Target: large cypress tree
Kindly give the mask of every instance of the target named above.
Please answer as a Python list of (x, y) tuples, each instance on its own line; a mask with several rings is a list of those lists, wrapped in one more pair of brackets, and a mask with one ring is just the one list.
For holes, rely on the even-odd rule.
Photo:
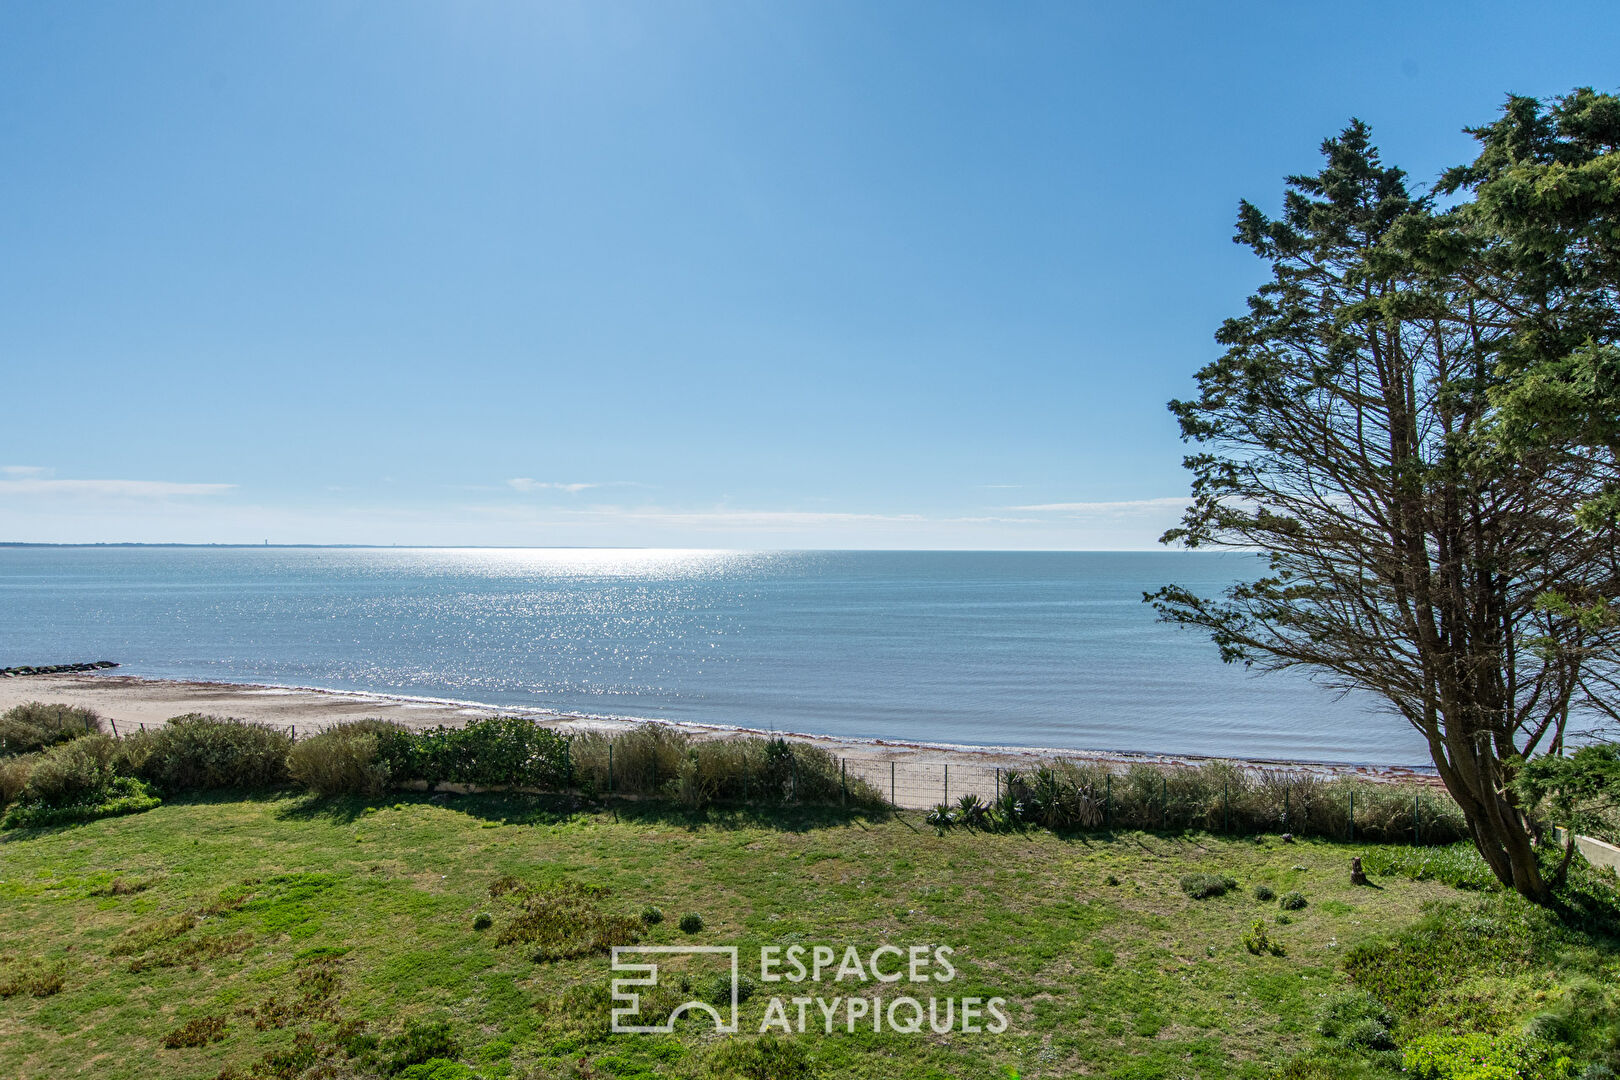
[(1483, 297), (1461, 273), (1455, 233), (1395, 168), (1383, 165), (1366, 126), (1356, 122), (1323, 144), (1324, 166), (1316, 175), (1289, 177), (1280, 217), (1243, 203), (1236, 238), (1270, 264), (1271, 278), (1216, 335), (1226, 352), (1197, 374), (1198, 396), (1170, 403), (1192, 452), (1193, 504), (1164, 542), (1257, 550), (1269, 560), (1264, 575), (1210, 598), (1173, 585), (1149, 596), (1166, 619), (1208, 630), (1225, 658), (1269, 669), (1304, 668), (1332, 686), (1370, 691), (1423, 734), (1440, 775), (1466, 816), (1476, 846), (1501, 881), (1538, 903), (1551, 901), (1511, 779), (1514, 760), (1560, 744), (1572, 714), (1612, 672), (1606, 652), (1617, 633), (1545, 602), (1550, 585), (1591, 597), (1615, 595), (1611, 536), (1574, 526), (1573, 511), (1615, 478), (1610, 465), (1550, 443), (1504, 451), (1498, 429), (1502, 351), (1513, 343), (1511, 297)]

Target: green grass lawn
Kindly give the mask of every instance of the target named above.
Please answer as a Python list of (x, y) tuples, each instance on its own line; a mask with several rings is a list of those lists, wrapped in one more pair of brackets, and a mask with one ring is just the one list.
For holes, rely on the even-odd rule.
[[(0, 846), (0, 979), (15, 983), (0, 1001), (0, 1077), (121, 1077), (340, 1076), (397, 1072), (411, 1052), (406, 1029), (465, 1065), (436, 1075), (496, 1077), (784, 1076), (863, 1077), (1262, 1077), (1313, 1042), (1322, 1002), (1348, 986), (1340, 959), (1353, 943), (1413, 922), (1426, 902), (1465, 896), (1437, 882), (1381, 877), (1371, 889), (1349, 883), (1350, 845), (1128, 833), (1108, 837), (931, 830), (915, 815), (878, 821), (790, 811), (761, 817), (713, 812), (700, 821), (648, 803), (577, 811), (557, 802), (500, 796), (329, 801), (292, 797), (174, 802), (140, 815), (8, 837)], [(738, 945), (756, 991), (742, 1006), (741, 1035), (724, 1038), (687, 1023), (673, 1037), (608, 1033), (609, 958), (600, 952), (535, 962), (532, 943), (500, 944), (518, 924), (524, 889), (491, 898), (491, 885), (508, 875), (607, 924), (643, 928), (642, 943)], [(952, 946), (957, 978), (922, 992), (1004, 998), (1011, 1027), (1001, 1034), (874, 1033), (864, 1024), (826, 1036), (812, 1007), (811, 1030), (784, 1047), (756, 1036), (771, 994), (895, 996), (918, 988), (845, 982), (812, 987), (758, 983), (758, 947), (795, 944)], [(1179, 880), (1198, 871), (1233, 877), (1239, 885), (1226, 895), (1195, 901)], [(1252, 955), (1239, 940), (1259, 918), (1284, 955)], [(1253, 895), (1255, 885), (1304, 893), (1308, 905), (1290, 913)], [(545, 893), (564, 881), (606, 892)], [(677, 925), (690, 912), (704, 920), (695, 934)], [(649, 904), (665, 916), (650, 926), (639, 918)]]

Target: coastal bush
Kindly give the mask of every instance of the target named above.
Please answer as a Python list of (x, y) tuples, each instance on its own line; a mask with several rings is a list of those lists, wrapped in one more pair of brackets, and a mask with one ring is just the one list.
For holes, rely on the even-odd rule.
[(377, 738), (377, 760), (395, 780), (418, 780), (433, 783), (446, 782), (486, 786), (507, 785), (559, 791), (573, 785), (569, 737), (517, 716), (471, 720), (463, 727), (441, 727), (412, 731), (396, 725), (379, 725), (371, 729)]
[(700, 740), (669, 724), (643, 724), (611, 735), (601, 732), (575, 732), (568, 746), (575, 784), (590, 793), (675, 798), (694, 809), (718, 802), (765, 804), (799, 803), (852, 806), (872, 810), (886, 807), (886, 797), (867, 781), (846, 776), (838, 757), (818, 746), (784, 739), (742, 736)]
[(634, 944), (646, 929), (642, 919), (609, 911), (604, 904), (610, 893), (602, 887), (571, 882), (557, 882), (539, 886), (499, 881), (500, 891), (491, 886), (492, 896), (517, 906), (517, 912), (497, 936), (498, 946), (526, 945), (534, 962), (554, 961), (608, 952), (613, 946)]
[(387, 734), (389, 730), (404, 730), (386, 722), (368, 720), (342, 724), (295, 743), (287, 754), (287, 773), (293, 781), (318, 794), (327, 796), (343, 794), (378, 795), (387, 789), (391, 775), (388, 764), (379, 759), (379, 736)]
[(719, 1041), (711, 1052), (707, 1063), (708, 1075), (727, 1080), (814, 1080), (819, 1075), (814, 1060), (803, 1046), (796, 1042), (780, 1038), (771, 1032), (752, 1039), (731, 1038)]
[(461, 1052), (461, 1046), (447, 1020), (431, 1021), (412, 1019), (407, 1021), (403, 1031), (382, 1041), (381, 1050), (389, 1056), (384, 1069), (390, 1074), (400, 1074), (410, 1067), (420, 1065), (436, 1059), (453, 1059)]
[(1473, 1033), (1423, 1036), (1404, 1047), (1403, 1069), (1416, 1080), (1576, 1080), (1575, 1064), (1548, 1044), (1515, 1036)]
[(29, 760), (25, 778), (0, 823), (0, 829), (43, 827), (138, 812), (157, 806), (160, 802), (140, 781), (119, 773), (118, 742), (106, 735), (94, 734), (61, 743)]
[(80, 802), (105, 791), (118, 775), (118, 742), (109, 736), (96, 734), (61, 743), (40, 754), (33, 762), (17, 801), (50, 806), (64, 806)]
[(1299, 891), (1290, 891), (1282, 896), (1278, 901), (1279, 907), (1286, 911), (1294, 911), (1304, 909), (1308, 903), (1307, 898)]
[(700, 914), (694, 913), (687, 913), (682, 916), (678, 924), (681, 931), (688, 934), (694, 934), (700, 932), (704, 927), (704, 921)]
[(234, 718), (189, 714), (172, 718), (161, 728), (139, 732), (121, 741), (121, 756), (126, 770), (167, 794), (227, 788), (263, 789), (281, 786), (288, 782), (287, 757), (294, 744), (292, 736), (283, 730)]
[(1256, 833), (1279, 832), (1386, 843), (1450, 844), (1468, 838), (1461, 810), (1441, 791), (1424, 785), (1327, 778), (1306, 771), (1252, 769), (1228, 762), (1210, 762), (1196, 768), (1136, 762), (1123, 771), (1106, 763), (1059, 759), (1043, 762), (1031, 770), (1010, 770), (1004, 777), (996, 813), (1007, 823), (1032, 823), (1057, 830), (1111, 828)]
[(1222, 896), (1237, 887), (1237, 881), (1230, 876), (1204, 873), (1184, 875), (1179, 882), (1183, 892), (1193, 899), (1202, 900)]
[[(588, 790), (606, 794), (645, 795), (660, 794), (677, 776), (687, 758), (692, 736), (668, 724), (650, 723), (638, 725), (611, 735), (600, 732), (581, 732), (574, 736), (571, 748), (576, 780)], [(736, 753), (745, 754), (747, 748), (738, 748)]]
[(1247, 930), (1242, 933), (1240, 940), (1247, 951), (1254, 955), (1269, 955), (1282, 956), (1286, 954), (1282, 944), (1271, 939), (1265, 924), (1262, 920), (1256, 919)]
[(1256, 900), (1263, 902), (1268, 902), (1274, 899), (1276, 895), (1274, 890), (1270, 886), (1263, 884), (1256, 884), (1252, 890), (1252, 894)]
[(24, 754), (0, 759), (0, 811), (20, 796), (24, 789), (33, 764), (39, 756), (35, 754)]
[(101, 733), (104, 729), (103, 721), (94, 710), (60, 703), (50, 704), (35, 701), (20, 704), (0, 714), (0, 757), (39, 751), (90, 734)]

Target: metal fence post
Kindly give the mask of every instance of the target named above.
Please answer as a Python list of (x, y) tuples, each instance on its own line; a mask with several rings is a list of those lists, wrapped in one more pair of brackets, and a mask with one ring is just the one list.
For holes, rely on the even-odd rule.
[(1355, 837), (1354, 828), (1354, 814), (1355, 808), (1354, 791), (1352, 788), (1349, 793), (1349, 804), (1348, 837), (1349, 841), (1353, 842)]
[(613, 745), (609, 741), (608, 750), (608, 766), (607, 787), (609, 795), (613, 794), (614, 788), (614, 756)]
[(896, 796), (895, 777), (895, 762), (891, 760), (891, 806), (898, 810), (898, 805)]
[(999, 805), (1001, 798), (1001, 771), (1000, 767), (996, 767), (995, 772), (995, 786), (994, 790), (995, 794), (995, 802)]
[(847, 785), (847, 764), (845, 759), (840, 758), (840, 775), (841, 797), (841, 805), (847, 805), (848, 790)]
[(1167, 830), (1168, 826), (1168, 804), (1167, 781), (1167, 774), (1161, 774), (1161, 830)]
[(1223, 831), (1229, 832), (1231, 828), (1230, 823), (1229, 790), (1229, 780), (1223, 780)]
[(1105, 828), (1111, 828), (1111, 818), (1112, 800), (1111, 796), (1112, 782), (1112, 772), (1105, 773), (1105, 795), (1104, 824)]
[(949, 786), (948, 763), (943, 765), (943, 802), (949, 803)]

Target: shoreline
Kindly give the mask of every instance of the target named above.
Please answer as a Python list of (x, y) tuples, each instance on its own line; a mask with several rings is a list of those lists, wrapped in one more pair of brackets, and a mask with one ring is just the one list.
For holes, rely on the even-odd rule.
[(107, 672), (44, 674), (0, 679), (0, 712), (24, 701), (49, 700), (90, 707), (117, 725), (159, 726), (170, 717), (191, 712), (213, 713), (290, 728), (302, 737), (346, 721), (380, 717), (415, 728), (462, 724), (471, 719), (503, 715), (527, 717), (549, 728), (612, 732), (643, 723), (665, 723), (703, 739), (740, 735), (785, 738), (821, 747), (865, 773), (890, 763), (987, 769), (1032, 767), (1038, 761), (1059, 758), (1129, 765), (1135, 763), (1192, 767), (1219, 760), (1256, 770), (1306, 772), (1327, 777), (1353, 777), (1375, 781), (1437, 783), (1434, 767), (1065, 748), (954, 744), (911, 739), (839, 736), (688, 721), (564, 712), (536, 707), (502, 706), (463, 700), (273, 684), (161, 679)]

